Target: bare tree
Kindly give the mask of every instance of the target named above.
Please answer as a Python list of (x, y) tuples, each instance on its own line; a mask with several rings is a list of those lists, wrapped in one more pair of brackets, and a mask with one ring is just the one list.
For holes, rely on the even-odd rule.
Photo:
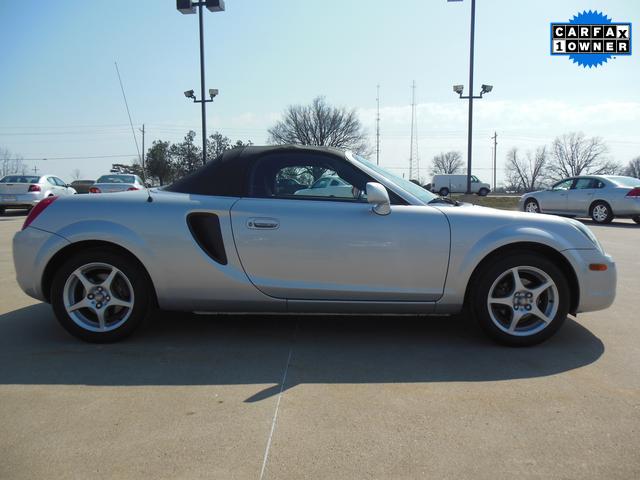
[(629, 163), (624, 171), (625, 175), (633, 177), (638, 178), (640, 179), (640, 156), (638, 156), (629, 162)]
[(511, 186), (515, 190), (528, 192), (538, 189), (546, 179), (545, 168), (548, 164), (549, 158), (546, 145), (537, 148), (535, 152), (527, 152), (526, 157), (519, 155), (518, 149), (514, 147), (508, 152), (507, 157), (506, 169), (507, 184)]
[(0, 148), (0, 172), (2, 176), (15, 173), (20, 174), (26, 174), (27, 167), (24, 163), (23, 159), (20, 155), (12, 154), (7, 148)]
[(334, 107), (328, 104), (323, 96), (319, 96), (313, 100), (310, 105), (292, 105), (287, 108), (282, 119), (268, 130), (270, 136), (269, 141), (274, 144), (293, 144), (327, 146), (349, 149), (364, 155), (371, 153), (366, 132), (363, 128), (355, 110)]
[(82, 175), (80, 169), (77, 168), (72, 171), (72, 176), (73, 180), (78, 180), (80, 179)]
[(572, 132), (556, 138), (552, 144), (552, 160), (549, 165), (553, 177), (557, 179), (585, 174), (617, 174), (621, 169), (620, 165), (606, 157), (608, 149), (602, 139), (598, 137), (587, 138), (581, 133)]
[(458, 151), (450, 151), (448, 152), (441, 152), (440, 154), (433, 157), (431, 171), (432, 175), (441, 174), (455, 174), (461, 172), (463, 167), (463, 162), (461, 153)]

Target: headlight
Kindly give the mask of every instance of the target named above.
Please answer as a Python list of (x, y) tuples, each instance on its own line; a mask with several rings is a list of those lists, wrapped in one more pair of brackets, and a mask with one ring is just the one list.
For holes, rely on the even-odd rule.
[(576, 220), (572, 220), (573, 225), (584, 235), (596, 246), (601, 253), (605, 253), (600, 243), (597, 238), (589, 228), (582, 223)]

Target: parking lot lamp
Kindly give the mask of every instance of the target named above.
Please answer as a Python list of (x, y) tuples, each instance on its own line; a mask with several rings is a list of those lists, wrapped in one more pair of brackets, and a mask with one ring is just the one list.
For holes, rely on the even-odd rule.
[[(192, 89), (184, 94), (188, 98), (192, 98), (195, 103), (201, 103), (202, 131), (202, 143), (203, 141), (202, 154), (203, 164), (206, 164), (206, 148), (207, 144), (206, 129), (206, 103), (211, 102), (218, 93), (218, 89), (209, 89), (210, 98), (206, 100), (205, 95), (204, 46), (203, 31), (203, 6), (212, 12), (219, 12), (224, 11), (225, 7), (224, 0), (204, 0), (200, 1), (184, 0), (176, 0), (177, 10), (184, 14), (195, 14), (196, 7), (198, 8), (199, 20), (200, 69), (201, 83), (201, 95), (199, 101), (195, 96)], [(190, 92), (191, 96), (186, 94)]]

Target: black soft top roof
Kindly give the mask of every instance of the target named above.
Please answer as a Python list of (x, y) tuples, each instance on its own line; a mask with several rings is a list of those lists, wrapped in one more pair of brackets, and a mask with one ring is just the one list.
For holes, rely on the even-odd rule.
[(337, 148), (293, 145), (281, 145), (277, 146), (255, 146), (239, 147), (228, 150), (199, 169), (166, 187), (167, 191), (192, 194), (226, 196), (239, 197), (247, 195), (248, 185), (247, 177), (252, 164), (259, 158), (267, 154), (284, 153), (289, 154), (294, 153), (305, 154), (303, 153), (331, 155), (345, 159), (344, 151)]

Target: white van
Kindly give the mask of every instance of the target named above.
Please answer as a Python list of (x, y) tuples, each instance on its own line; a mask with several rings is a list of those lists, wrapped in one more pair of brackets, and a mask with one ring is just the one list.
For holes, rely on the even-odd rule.
[[(467, 175), (453, 174), (439, 174), (434, 176), (431, 185), (431, 191), (445, 197), (451, 193), (465, 193), (467, 190)], [(475, 175), (471, 175), (471, 192), (475, 193), (481, 196), (486, 196), (490, 191), (490, 185), (486, 183), (481, 182)]]

